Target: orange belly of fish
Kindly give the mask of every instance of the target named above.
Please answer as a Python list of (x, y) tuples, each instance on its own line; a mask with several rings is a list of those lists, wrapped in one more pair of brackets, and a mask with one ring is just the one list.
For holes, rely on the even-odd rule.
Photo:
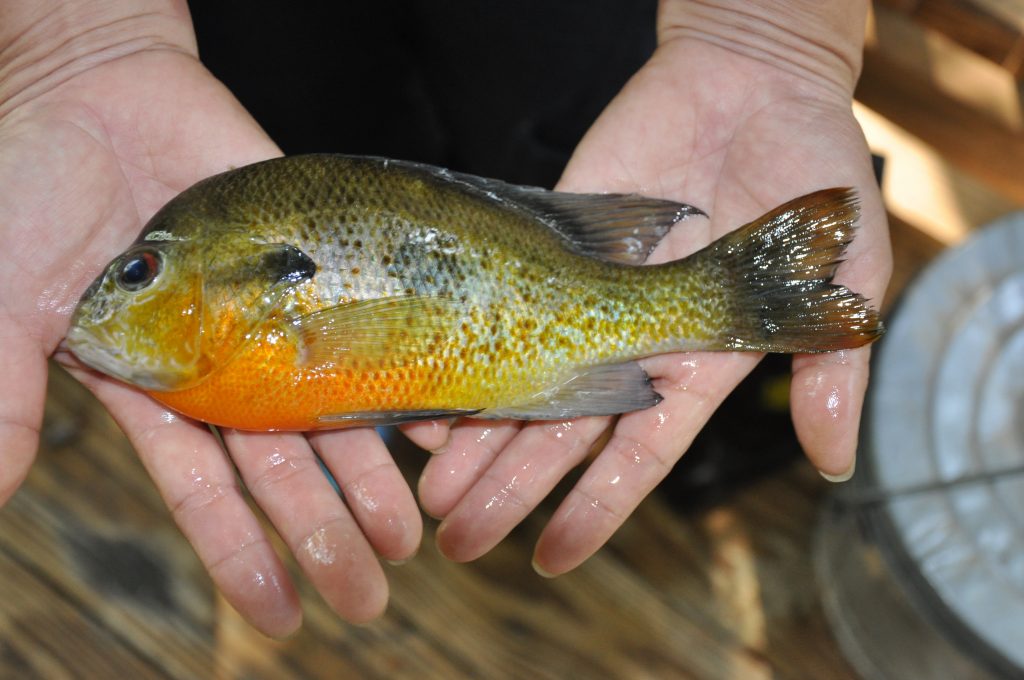
[(150, 392), (153, 398), (184, 415), (216, 425), (248, 430), (313, 430), (373, 424), (367, 421), (323, 420), (324, 416), (387, 411), (412, 411), (437, 408), (442, 404), (465, 399), (465, 395), (446, 394), (444, 378), (439, 378), (437, 368), (415, 365), (372, 371), (335, 368), (323, 369), (302, 366), (294, 343), (285, 342), (286, 336), (278, 335), (270, 343), (263, 337), (254, 341), (225, 365), (191, 388), (168, 392)]

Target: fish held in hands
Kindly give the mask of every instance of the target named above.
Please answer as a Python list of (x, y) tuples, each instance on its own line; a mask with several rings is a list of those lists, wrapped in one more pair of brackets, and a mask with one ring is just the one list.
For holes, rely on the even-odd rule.
[(661, 400), (637, 359), (671, 351), (708, 350), (801, 353), (853, 348), (873, 341), (883, 331), (877, 314), (860, 295), (830, 281), (854, 232), (857, 204), (850, 189), (827, 189), (794, 200), (683, 259), (651, 266), (640, 266), (672, 224), (702, 211), (671, 201), (621, 194), (573, 194), (517, 186), (414, 163), (334, 154), (276, 158), (204, 179), (173, 199), (151, 219), (134, 245), (114, 260), (86, 291), (73, 316), (66, 343), (83, 363), (142, 389), (178, 412), (214, 424), (252, 430), (301, 430), (387, 424), (458, 415), (492, 418), (555, 419), (621, 413), (650, 407)]

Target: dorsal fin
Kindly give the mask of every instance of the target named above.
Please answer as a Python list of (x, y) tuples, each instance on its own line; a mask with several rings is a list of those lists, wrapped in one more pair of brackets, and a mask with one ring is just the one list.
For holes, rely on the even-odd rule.
[(635, 265), (642, 264), (675, 223), (690, 215), (707, 215), (696, 207), (668, 200), (651, 198), (636, 194), (605, 194), (558, 192), (538, 187), (514, 185), (502, 181), (452, 171), (423, 164), (390, 161), (416, 171), (426, 172), (446, 182), (460, 184), (474, 192), (482, 193), (490, 198), (526, 211), (537, 217), (565, 239), (566, 245), (576, 253), (615, 263)]
[(655, 199), (635, 194), (582, 194), (538, 190), (534, 193), (521, 191), (516, 198), (518, 203), (528, 207), (553, 229), (565, 238), (571, 249), (577, 253), (616, 263), (638, 265), (645, 262), (658, 243), (679, 220), (691, 215), (706, 215), (702, 211), (692, 206), (661, 199)]

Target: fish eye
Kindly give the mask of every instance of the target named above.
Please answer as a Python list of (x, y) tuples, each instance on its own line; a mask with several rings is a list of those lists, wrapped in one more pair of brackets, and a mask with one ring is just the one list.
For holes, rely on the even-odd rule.
[(157, 250), (143, 249), (130, 254), (122, 261), (116, 275), (116, 282), (119, 287), (128, 292), (137, 292), (147, 287), (156, 279), (162, 267), (162, 258)]

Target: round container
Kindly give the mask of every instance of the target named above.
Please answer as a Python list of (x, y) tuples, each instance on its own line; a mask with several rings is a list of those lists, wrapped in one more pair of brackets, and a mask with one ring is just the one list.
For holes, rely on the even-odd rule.
[(835, 492), (823, 516), (816, 544), (817, 567), (827, 613), (846, 655), (865, 678), (1024, 678), (1024, 216), (1017, 213), (975, 233), (966, 243), (941, 255), (908, 289), (875, 353), (856, 477)]

